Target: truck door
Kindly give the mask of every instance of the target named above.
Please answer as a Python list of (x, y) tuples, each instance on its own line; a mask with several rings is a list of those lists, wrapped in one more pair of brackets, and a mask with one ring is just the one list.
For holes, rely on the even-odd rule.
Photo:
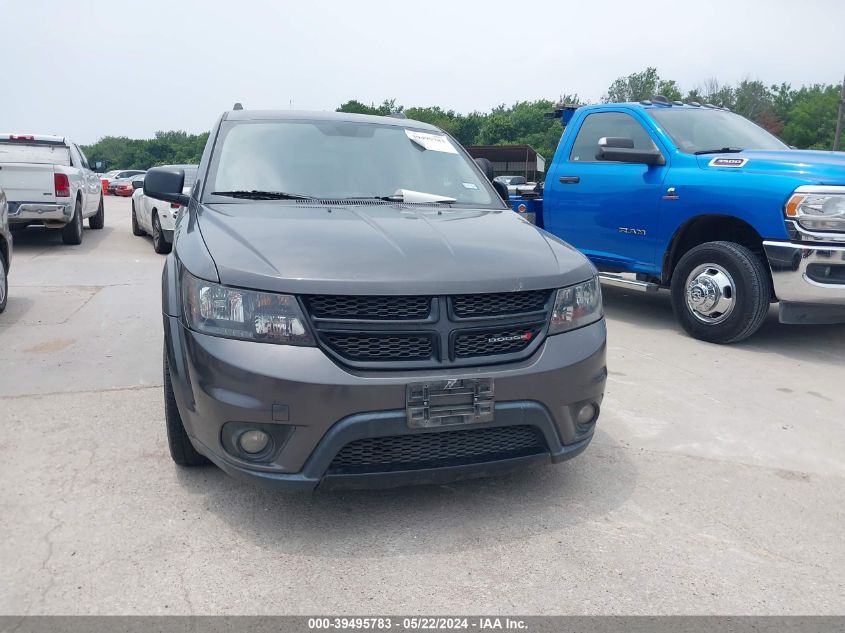
[(573, 142), (558, 149), (565, 154), (556, 158), (544, 202), (544, 221), (547, 229), (585, 253), (598, 267), (613, 270), (653, 273), (661, 269), (656, 255), (657, 233), (663, 181), (669, 166), (660, 166), (602, 161), (596, 159), (600, 139), (604, 137), (620, 137), (632, 140), (635, 149), (661, 149), (665, 157), (666, 153), (637, 119), (626, 111), (602, 111), (589, 114), (582, 119)]

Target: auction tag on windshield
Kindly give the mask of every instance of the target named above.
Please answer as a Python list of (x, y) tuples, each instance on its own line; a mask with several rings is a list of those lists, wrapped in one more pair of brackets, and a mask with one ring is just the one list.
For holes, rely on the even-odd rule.
[(442, 152), (447, 153), (457, 154), (457, 150), (445, 135), (432, 134), (408, 129), (404, 130), (409, 139), (427, 150)]

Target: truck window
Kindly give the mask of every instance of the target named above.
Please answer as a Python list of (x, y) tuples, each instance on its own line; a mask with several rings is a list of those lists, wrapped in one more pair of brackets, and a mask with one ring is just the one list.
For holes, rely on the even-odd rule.
[(24, 144), (17, 142), (0, 142), (0, 163), (20, 163), (49, 164), (71, 166), (69, 149), (66, 145), (40, 144)]
[(603, 137), (625, 137), (633, 140), (635, 149), (651, 150), (656, 148), (651, 138), (641, 124), (628, 114), (620, 112), (601, 112), (588, 115), (584, 120), (574, 142), (570, 156), (570, 161), (587, 162), (597, 162), (596, 155), (598, 148), (598, 141)]
[(90, 166), (88, 162), (87, 158), (82, 150), (79, 146), (75, 146), (81, 158), (82, 166), (86, 169), (90, 169)]

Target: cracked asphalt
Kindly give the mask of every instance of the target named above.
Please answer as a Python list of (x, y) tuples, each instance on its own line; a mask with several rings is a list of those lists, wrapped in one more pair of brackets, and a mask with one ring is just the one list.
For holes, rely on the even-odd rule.
[(845, 328), (780, 326), (773, 311), (759, 334), (743, 344), (723, 348), (691, 340), (676, 327), (666, 295), (641, 296), (611, 288), (604, 292), (609, 331), (609, 384), (598, 432), (590, 448), (575, 460), (497, 479), (389, 491), (300, 494), (274, 494), (231, 479), (213, 467), (185, 471), (173, 465), (166, 450), (161, 387), (160, 257), (153, 252), (150, 239), (131, 236), (128, 199), (106, 198), (106, 229), (86, 232), (81, 247), (62, 246), (59, 237), (34, 228), (17, 237), (8, 307), (0, 322), (0, 614), (388, 614), (413, 613), (582, 614), (845, 614), (845, 458)]

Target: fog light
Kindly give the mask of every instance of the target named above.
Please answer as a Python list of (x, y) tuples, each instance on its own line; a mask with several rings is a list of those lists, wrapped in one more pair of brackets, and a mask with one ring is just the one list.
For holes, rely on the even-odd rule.
[(597, 409), (596, 405), (592, 403), (589, 403), (582, 406), (577, 413), (576, 420), (579, 425), (585, 426), (594, 421), (597, 415)]
[(238, 439), (238, 443), (243, 451), (250, 454), (256, 454), (260, 453), (267, 448), (270, 438), (268, 434), (263, 431), (257, 430), (253, 430), (243, 433)]

